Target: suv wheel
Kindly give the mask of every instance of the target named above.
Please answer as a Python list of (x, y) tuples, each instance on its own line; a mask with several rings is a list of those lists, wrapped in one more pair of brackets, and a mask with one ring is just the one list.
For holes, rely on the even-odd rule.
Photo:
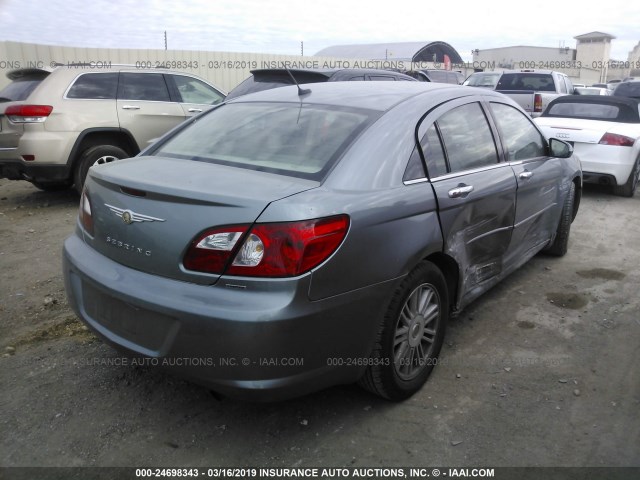
[(81, 194), (89, 168), (94, 165), (98, 165), (129, 157), (129, 155), (122, 149), (118, 147), (110, 145), (98, 145), (89, 148), (83, 152), (75, 168), (74, 182), (76, 190)]

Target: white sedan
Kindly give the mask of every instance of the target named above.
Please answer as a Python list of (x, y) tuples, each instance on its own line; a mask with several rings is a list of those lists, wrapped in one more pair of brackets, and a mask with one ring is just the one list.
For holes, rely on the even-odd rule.
[(541, 116), (533, 119), (547, 138), (557, 138), (568, 142), (574, 146), (574, 151), (581, 161), (584, 181), (588, 182), (613, 185), (615, 194), (631, 198), (636, 191), (640, 174), (640, 112), (638, 99), (607, 96), (576, 96), (572, 95), (561, 97), (551, 102)]

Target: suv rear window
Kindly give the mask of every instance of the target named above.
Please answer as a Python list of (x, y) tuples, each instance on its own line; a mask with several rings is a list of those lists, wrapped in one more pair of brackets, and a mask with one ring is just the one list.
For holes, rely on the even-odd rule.
[(26, 100), (33, 91), (49, 74), (46, 72), (36, 74), (26, 75), (13, 81), (2, 89), (0, 92), (0, 102), (15, 101), (21, 101)]
[(66, 97), (73, 99), (115, 99), (118, 85), (118, 73), (87, 73), (79, 76), (75, 81), (67, 93)]
[(530, 90), (535, 91), (555, 91), (555, 87), (553, 78), (551, 74), (533, 73), (503, 73), (495, 89), (499, 91), (510, 90), (521, 90), (526, 91)]
[(636, 98), (640, 98), (640, 82), (623, 82), (618, 84), (613, 94), (615, 96), (627, 97)]
[(336, 161), (356, 137), (379, 113), (365, 110), (318, 105), (303, 105), (287, 103), (235, 103), (223, 105), (209, 112), (163, 143), (154, 151), (153, 155), (201, 161), (316, 180), (321, 180)]

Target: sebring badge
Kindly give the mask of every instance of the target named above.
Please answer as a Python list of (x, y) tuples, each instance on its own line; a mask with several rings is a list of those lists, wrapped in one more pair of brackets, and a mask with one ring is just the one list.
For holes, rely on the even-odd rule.
[(122, 209), (105, 203), (105, 206), (109, 208), (114, 214), (122, 219), (125, 224), (137, 223), (142, 222), (152, 222), (156, 221), (163, 222), (166, 220), (158, 218), (140, 214), (134, 212), (128, 209)]

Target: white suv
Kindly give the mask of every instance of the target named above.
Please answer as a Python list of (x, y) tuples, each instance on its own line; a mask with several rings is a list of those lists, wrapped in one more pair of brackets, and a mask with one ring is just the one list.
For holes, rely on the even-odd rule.
[(89, 168), (93, 165), (136, 155), (150, 143), (186, 119), (224, 101), (225, 95), (222, 91), (195, 75), (161, 69), (143, 70), (128, 66), (113, 66), (107, 69), (78, 65), (56, 67), (52, 70), (38, 69), (23, 69), (11, 71), (7, 75), (12, 82), (0, 91), (0, 178), (27, 180), (44, 191), (74, 186), (80, 191)]

